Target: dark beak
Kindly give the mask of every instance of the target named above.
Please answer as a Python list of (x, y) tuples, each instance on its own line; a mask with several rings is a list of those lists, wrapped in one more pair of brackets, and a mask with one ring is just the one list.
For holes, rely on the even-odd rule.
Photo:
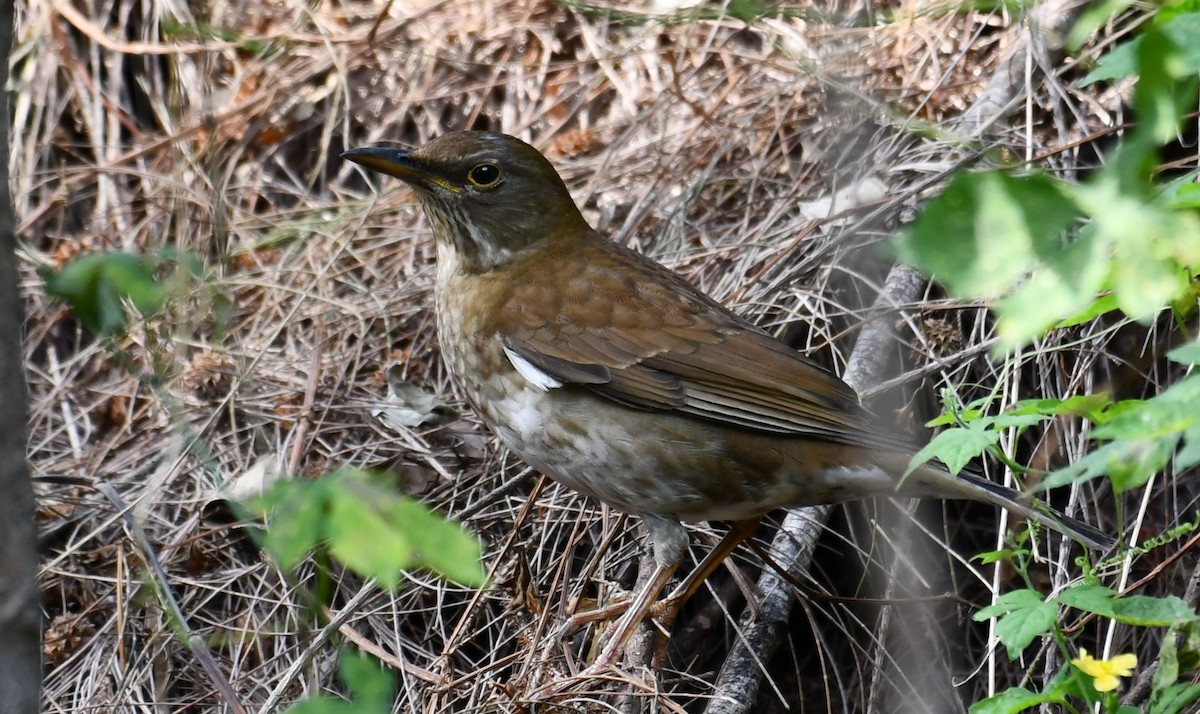
[(419, 187), (430, 187), (434, 176), (431, 172), (415, 163), (411, 158), (408, 150), (385, 147), (351, 148), (341, 154), (341, 158), (351, 161), (374, 171), (392, 176)]

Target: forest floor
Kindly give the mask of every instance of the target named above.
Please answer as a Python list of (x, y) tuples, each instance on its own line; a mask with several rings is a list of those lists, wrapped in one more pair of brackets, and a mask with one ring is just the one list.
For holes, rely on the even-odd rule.
[[(725, 304), (840, 373), (864, 324), (883, 320), (897, 332), (865, 401), (896, 428), (918, 435), (949, 387), (965, 402), (995, 390), (1024, 399), (1102, 390), (1137, 398), (1167, 387), (1161, 354), (1176, 328), (1169, 320), (1114, 329), (1100, 321), (1055, 334), (1018, 356), (993, 357), (994, 325), (986, 304), (948, 300), (936, 287), (883, 311), (873, 306), (894, 260), (887, 241), (963, 165), (1031, 156), (1061, 176), (1083, 173), (1119, 138), (1128, 86), (1079, 83), (1090, 65), (1134, 20), (1106, 24), (1069, 57), (1041, 34), (986, 131), (966, 134), (958, 119), (987, 100), (1027, 31), (1021, 13), (930, 2), (861, 4), (641, 3), (331, 0), (316, 3), (23, 0), (14, 55), (12, 177), (19, 224), (31, 408), (30, 458), (39, 494), (48, 712), (271, 711), (322, 692), (345, 692), (335, 670), (344, 641), (378, 655), (398, 680), (398, 712), (522, 711), (532, 690), (585, 664), (597, 627), (560, 639), (559, 624), (575, 610), (631, 590), (645, 539), (636, 522), (539, 477), (503, 450), (460, 399), (440, 360), (431, 304), (435, 251), (412, 191), (338, 159), (345, 147), (420, 144), (453, 129), (485, 129), (515, 134), (546, 152), (594, 227), (674, 268)], [(1013, 572), (967, 560), (999, 545), (996, 510), (969, 504), (877, 504), (839, 508), (830, 519), (779, 650), (757, 664), (762, 680), (752, 712), (890, 712), (919, 689), (931, 711), (959, 711), (994, 692), (1051, 674), (1062, 657), (1052, 646), (1014, 663), (972, 614), (1013, 583)], [(492, 586), (477, 591), (415, 569), (392, 592), (321, 559), (288, 573), (265, 556), (225, 504), (230, 489), (269, 473), (307, 479), (344, 466), (391, 470), (405, 491), (480, 537)], [(170, 285), (165, 309), (106, 339), (92, 335), (46, 292), (39, 272), (103, 250), (188, 259), (194, 275)], [(714, 683), (745, 603), (735, 578), (721, 569), (679, 619), (657, 684), (634, 698), (661, 711), (702, 711), (719, 692)], [(1197, 489), (1158, 482), (1118, 498), (1098, 483), (1054, 495), (1056, 504), (1116, 532), (1116, 514), (1150, 503), (1147, 534), (1185, 522)], [(1086, 429), (1068, 421), (1028, 431), (1012, 449), (1023, 461), (1052, 466), (1087, 449)], [(389, 405), (388, 382), (409, 384), (444, 403), (438, 422), (405, 427), (376, 416)], [(1154, 549), (1127, 564), (1153, 591), (1182, 593), (1190, 571)], [(1036, 584), (1048, 592), (1077, 576), (1070, 544), (1041, 542)], [(1154, 658), (1157, 643), (1137, 630), (1084, 623), (1089, 641)], [(558, 702), (579, 711), (614, 711), (623, 683), (601, 679)], [(896, 593), (894, 553), (927, 561), (922, 589)], [(702, 557), (723, 526), (695, 524), (691, 558)], [(733, 559), (748, 579), (763, 571), (762, 550), (740, 549)], [(882, 635), (890, 617), (908, 621), (917, 641)], [(927, 665), (928, 677), (914, 676), (905, 659)], [(775, 513), (757, 537), (769, 541)]]

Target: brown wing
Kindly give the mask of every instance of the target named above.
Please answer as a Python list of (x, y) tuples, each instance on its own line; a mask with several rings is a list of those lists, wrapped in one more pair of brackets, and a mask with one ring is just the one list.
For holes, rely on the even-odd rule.
[(733, 315), (673, 273), (638, 254), (598, 238), (572, 250), (571, 273), (552, 276), (554, 289), (547, 289), (547, 276), (536, 273), (536, 264), (519, 268), (510, 299), (500, 311), (496, 329), (507, 348), (562, 383), (579, 385), (633, 408), (674, 411), (697, 418), (754, 430), (862, 445), (877, 445), (869, 415), (860, 407), (856, 393), (836, 376)]

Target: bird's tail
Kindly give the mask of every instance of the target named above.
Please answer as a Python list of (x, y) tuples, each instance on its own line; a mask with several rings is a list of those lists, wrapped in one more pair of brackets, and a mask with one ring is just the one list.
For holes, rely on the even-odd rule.
[(963, 471), (954, 477), (937, 464), (928, 464), (919, 468), (907, 478), (917, 480), (921, 490), (933, 495), (968, 499), (987, 503), (1004, 508), (1070, 537), (1091, 548), (1105, 550), (1113, 548), (1117, 542), (1114, 537), (1093, 526), (1059, 512), (1014, 489), (998, 484), (979, 475)]

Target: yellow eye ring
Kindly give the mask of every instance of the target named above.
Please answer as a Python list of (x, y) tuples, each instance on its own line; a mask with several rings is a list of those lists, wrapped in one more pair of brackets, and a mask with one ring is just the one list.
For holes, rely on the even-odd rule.
[(475, 166), (468, 173), (467, 177), (469, 182), (477, 188), (486, 189), (493, 188), (500, 183), (503, 174), (497, 165), (490, 163), (484, 163)]

